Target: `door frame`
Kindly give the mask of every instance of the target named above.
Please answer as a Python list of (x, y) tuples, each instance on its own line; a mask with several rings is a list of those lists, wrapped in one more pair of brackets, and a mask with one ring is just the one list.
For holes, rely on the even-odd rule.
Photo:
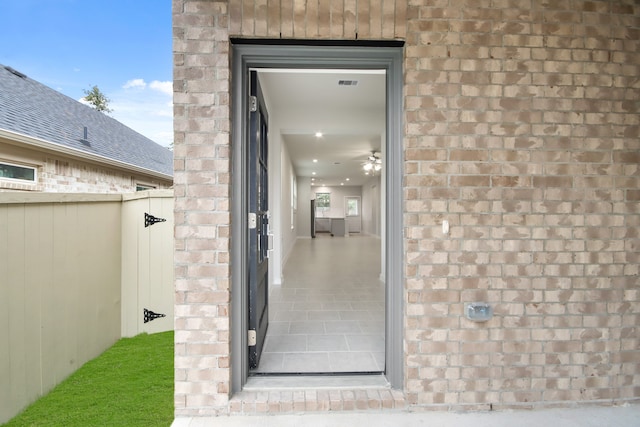
[[(350, 228), (348, 224), (349, 222), (349, 218), (357, 218), (359, 222), (359, 228), (358, 233), (363, 234), (362, 229), (362, 196), (344, 196), (344, 210), (345, 222), (347, 225), (347, 231), (351, 232)], [(358, 203), (357, 202), (358, 214), (356, 215), (347, 215), (348, 209), (348, 201), (351, 199), (357, 199)], [(348, 232), (347, 235), (348, 237)]]
[(403, 131), (403, 42), (396, 41), (374, 42), (349, 42), (323, 41), (231, 39), (231, 182), (231, 219), (230, 262), (231, 270), (230, 345), (231, 393), (240, 392), (247, 381), (249, 372), (247, 337), (248, 323), (248, 250), (247, 246), (248, 222), (248, 173), (247, 169), (248, 143), (247, 125), (249, 118), (249, 68), (317, 68), (340, 69), (385, 69), (387, 77), (386, 93), (387, 101), (386, 130), (385, 185), (384, 236), (382, 242), (386, 247), (384, 263), (386, 319), (385, 332), (385, 376), (393, 389), (403, 389), (404, 383), (403, 342), (404, 291), (402, 221)]

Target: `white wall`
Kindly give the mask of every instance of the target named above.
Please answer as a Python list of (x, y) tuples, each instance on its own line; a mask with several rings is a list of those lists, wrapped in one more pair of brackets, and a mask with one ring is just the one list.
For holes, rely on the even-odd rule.
[(269, 256), (269, 284), (279, 285), (283, 283), (282, 270), (287, 258), (295, 244), (297, 224), (296, 214), (292, 218), (291, 205), (293, 196), (291, 188), (292, 179), (296, 174), (291, 163), (290, 157), (285, 145), (282, 140), (281, 130), (283, 126), (281, 121), (286, 120), (287, 116), (275, 108), (268, 92), (263, 91), (264, 98), (269, 117), (268, 129), (269, 151), (268, 163), (269, 171), (269, 192), (270, 232), (273, 236), (273, 249)]
[(379, 176), (377, 177), (373, 177), (362, 186), (362, 230), (363, 234), (371, 235), (381, 237), (381, 215), (382, 211), (381, 194), (381, 180)]
[(294, 197), (293, 190), (297, 180), (286, 145), (282, 143), (281, 150), (281, 197), (280, 202), (281, 214), (280, 223), (282, 252), (281, 263), (282, 269), (295, 244), (297, 233), (297, 205), (292, 212), (293, 201)]
[[(270, 254), (269, 261), (269, 283), (277, 285), (283, 284), (282, 270), (287, 259), (293, 248), (297, 235), (298, 220), (297, 207), (292, 213), (293, 195), (293, 187), (297, 181), (296, 175), (286, 145), (282, 144), (282, 140), (276, 125), (274, 130), (270, 129), (269, 134), (270, 153), (269, 160), (269, 211), (271, 215), (270, 220), (270, 232), (273, 236), (273, 250)], [(272, 128), (274, 122), (270, 120)]]
[(315, 197), (315, 193), (311, 194), (311, 181), (309, 177), (302, 177), (298, 176), (297, 179), (297, 234), (296, 232), (298, 238), (310, 238), (311, 232), (311, 210), (310, 201)]
[(321, 211), (320, 209), (316, 209), (316, 217), (323, 218), (321, 217), (330, 218), (344, 218), (346, 209), (345, 204), (345, 196), (362, 196), (362, 187), (358, 186), (313, 186), (311, 189), (311, 196), (314, 200), (317, 193), (330, 193), (330, 209), (326, 211)]

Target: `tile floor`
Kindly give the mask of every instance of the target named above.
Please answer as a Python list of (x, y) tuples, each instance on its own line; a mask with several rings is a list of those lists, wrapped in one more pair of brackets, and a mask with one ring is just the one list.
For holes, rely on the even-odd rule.
[(270, 323), (264, 349), (260, 363), (254, 373), (352, 373), (384, 371), (384, 329), (385, 317), (384, 284), (380, 280), (380, 239), (355, 234), (348, 237), (332, 237), (328, 234), (320, 233), (315, 239), (299, 239), (296, 244), (285, 266), (283, 273), (284, 280), (282, 286), (272, 286), (270, 292), (269, 315)]

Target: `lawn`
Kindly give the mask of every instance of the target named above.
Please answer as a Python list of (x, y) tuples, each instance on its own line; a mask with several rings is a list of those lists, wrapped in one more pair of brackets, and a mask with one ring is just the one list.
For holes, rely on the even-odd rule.
[(88, 362), (49, 393), (31, 405), (23, 412), (8, 422), (4, 427), (31, 426), (169, 426), (173, 420), (173, 356), (173, 331), (148, 335), (142, 334), (132, 338), (123, 338), (97, 358)]

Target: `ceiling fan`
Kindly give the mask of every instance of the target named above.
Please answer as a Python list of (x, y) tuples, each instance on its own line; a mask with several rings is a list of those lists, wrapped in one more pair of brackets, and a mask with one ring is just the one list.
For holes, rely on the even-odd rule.
[(374, 175), (379, 172), (382, 168), (382, 161), (380, 158), (380, 153), (372, 150), (371, 154), (363, 164), (363, 170), (365, 171), (365, 175)]

